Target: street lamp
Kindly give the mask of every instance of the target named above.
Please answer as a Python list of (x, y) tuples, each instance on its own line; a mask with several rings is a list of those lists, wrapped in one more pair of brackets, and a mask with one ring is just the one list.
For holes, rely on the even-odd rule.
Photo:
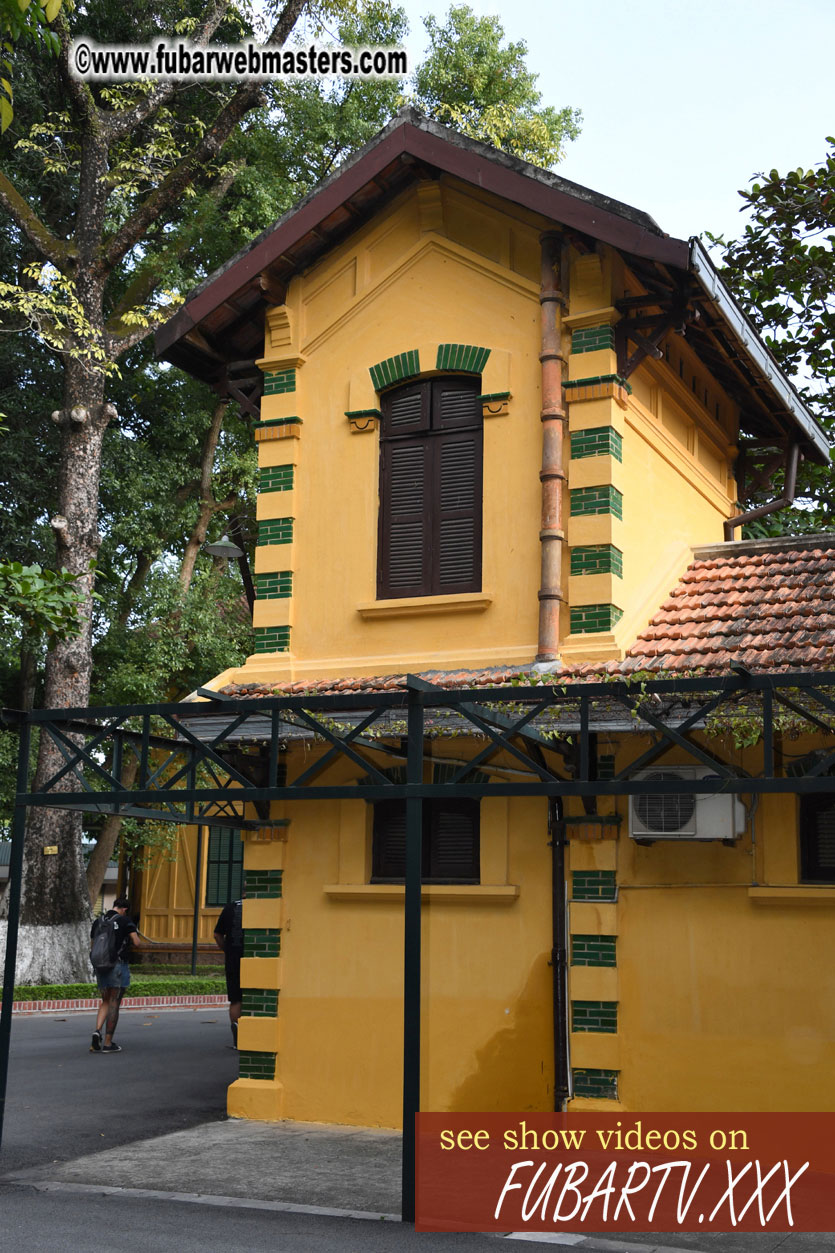
[(234, 517), (229, 520), (229, 533), (224, 533), (219, 541), (204, 544), (203, 549), (215, 558), (227, 560), (233, 559), (237, 561), (250, 611), (252, 613), (255, 602), (255, 590), (245, 549), (241, 524), (242, 518)]

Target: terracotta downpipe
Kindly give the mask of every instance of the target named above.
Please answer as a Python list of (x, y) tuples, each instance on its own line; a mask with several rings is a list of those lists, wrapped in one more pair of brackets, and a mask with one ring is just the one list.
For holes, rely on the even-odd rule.
[(566, 416), (562, 401), (562, 368), (564, 359), (561, 352), (562, 311), (565, 301), (561, 287), (562, 236), (556, 232), (546, 232), (541, 237), (541, 320), (542, 462), (540, 471), (542, 508), (540, 536), (541, 550), (541, 575), (539, 596), (539, 624), (537, 662), (546, 663), (558, 658), (560, 634), (560, 609), (562, 602), (562, 564), (564, 539), (562, 501), (565, 477), (563, 448)]
[(795, 500), (797, 472), (802, 457), (798, 444), (790, 445), (786, 455), (784, 489), (781, 497), (729, 519), (724, 524), (724, 537), (727, 542), (733, 542), (735, 529), (749, 522), (789, 506)]

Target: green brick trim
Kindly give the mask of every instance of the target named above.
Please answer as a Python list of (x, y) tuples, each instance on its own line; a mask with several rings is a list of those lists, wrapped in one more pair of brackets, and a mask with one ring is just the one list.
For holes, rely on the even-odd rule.
[(622, 578), (623, 572), (623, 554), (618, 548), (610, 544), (579, 546), (572, 548), (570, 552), (570, 574), (574, 576), (590, 574), (610, 573)]
[(614, 328), (609, 324), (598, 326), (579, 328), (572, 332), (572, 345), (571, 350), (573, 354), (595, 351), (602, 349), (614, 350), (615, 344)]
[(294, 486), (294, 475), (295, 467), (292, 463), (278, 466), (260, 468), (259, 475), (258, 492), (261, 494), (291, 490)]
[(292, 585), (293, 571), (284, 571), (266, 574), (256, 574), (255, 579), (256, 595), (258, 599), (283, 599), (292, 597)]
[(280, 942), (281, 930), (276, 928), (244, 928), (244, 958), (270, 958), (280, 956)]
[(614, 778), (615, 772), (615, 765), (616, 759), (614, 754), (598, 754), (597, 759), (597, 780), (610, 780)]
[(611, 514), (620, 520), (623, 520), (623, 494), (611, 484), (570, 489), (570, 516), (587, 516)]
[(279, 994), (277, 990), (263, 989), (248, 989), (242, 989), (242, 1015), (247, 1016), (276, 1018), (278, 1013), (278, 1002)]
[(628, 394), (632, 394), (632, 388), (628, 381), (616, 374), (607, 374), (609, 375), (595, 376), (581, 379), (565, 381), (563, 385), (566, 390), (570, 390), (588, 386), (611, 383), (616, 384), (624, 388)]
[(286, 417), (266, 419), (257, 421), (253, 423), (253, 429), (281, 426), (291, 424), (302, 424), (302, 419), (297, 416), (290, 416)]
[(570, 456), (573, 461), (593, 456), (610, 455), (622, 463), (622, 435), (611, 425), (570, 432)]
[(623, 611), (613, 604), (593, 604), (571, 607), (570, 612), (570, 630), (571, 634), (596, 633), (604, 633), (612, 631), (617, 623), (623, 617)]
[(276, 870), (244, 870), (244, 889), (247, 899), (280, 898), (282, 894), (283, 872), (280, 868)]
[(276, 1052), (249, 1051), (243, 1050), (239, 1052), (239, 1077), (244, 1078), (264, 1080), (274, 1080), (276, 1067)]
[(290, 517), (263, 520), (258, 523), (258, 529), (257, 544), (261, 546), (268, 545), (286, 544), (293, 542), (294, 519)]
[(469, 373), (480, 374), (490, 355), (490, 349), (470, 345), (456, 344), (440, 344), (437, 351), (436, 364), (436, 369), (448, 371), (460, 371)]
[(616, 897), (616, 872), (612, 870), (585, 870), (572, 872), (572, 900), (577, 901), (614, 901)]
[(606, 935), (577, 934), (571, 936), (571, 966), (615, 967), (617, 963), (616, 958), (616, 936)]
[(291, 629), (288, 625), (279, 627), (257, 627), (254, 632), (255, 636), (254, 654), (281, 652), (290, 652), (290, 635)]
[(371, 418), (381, 419), (381, 410), (377, 408), (366, 409), (351, 411), (344, 411), (344, 416), (349, 419), (356, 420), (356, 419)]
[(618, 1088), (619, 1072), (612, 1070), (579, 1068), (572, 1069), (573, 1089), (574, 1097), (618, 1100)]
[(618, 1003), (613, 1001), (584, 1001), (579, 1000), (571, 1002), (572, 1010), (572, 1031), (576, 1033), (583, 1032), (605, 1033), (612, 1034), (617, 1033), (617, 1019)]
[(296, 388), (296, 371), (294, 367), (286, 370), (274, 372), (266, 372), (264, 376), (264, 396), (294, 392)]
[(373, 366), (369, 370), (374, 388), (378, 391), (400, 381), (414, 376), (420, 373), (419, 351), (415, 349), (391, 357)]
[(509, 400), (511, 396), (511, 392), (507, 391), (506, 392), (486, 393), (482, 394), (477, 397), (477, 400), (483, 404), (493, 402), (501, 402)]

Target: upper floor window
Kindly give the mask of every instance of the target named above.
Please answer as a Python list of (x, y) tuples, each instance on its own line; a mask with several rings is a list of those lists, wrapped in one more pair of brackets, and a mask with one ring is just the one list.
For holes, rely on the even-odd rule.
[(835, 796), (822, 794), (802, 797), (800, 807), (800, 880), (806, 882), (816, 882), (835, 883)]
[(482, 462), (483, 440), (479, 377), (447, 376), (410, 383), (382, 395), (378, 577), (378, 599), (481, 591), (482, 499)]

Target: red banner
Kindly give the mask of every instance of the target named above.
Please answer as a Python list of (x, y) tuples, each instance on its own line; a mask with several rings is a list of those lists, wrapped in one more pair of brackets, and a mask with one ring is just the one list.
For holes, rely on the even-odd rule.
[(416, 1229), (429, 1231), (534, 1232), (559, 1231), (583, 1234), (614, 1232), (835, 1231), (835, 1114), (723, 1114), (595, 1113), (578, 1114), (456, 1114), (424, 1113), (417, 1115)]

